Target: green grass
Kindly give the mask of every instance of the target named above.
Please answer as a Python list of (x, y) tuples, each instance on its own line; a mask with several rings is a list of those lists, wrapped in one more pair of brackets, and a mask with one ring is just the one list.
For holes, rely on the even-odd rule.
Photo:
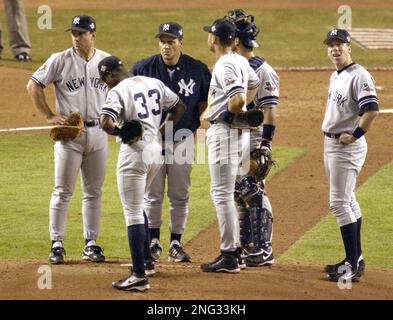
[[(362, 234), (362, 244), (364, 255), (368, 265), (373, 266), (393, 268), (393, 257), (391, 253), (393, 234), (393, 202), (390, 200), (393, 199), (393, 161), (372, 177), (357, 190), (357, 198), (361, 206), (363, 215)], [(320, 221), (314, 228), (309, 231), (292, 246), (280, 257), (280, 261), (304, 261), (329, 263), (337, 261), (343, 258), (344, 252), (340, 232), (333, 214), (329, 214)]]
[[(53, 151), (52, 144), (47, 136), (39, 135), (12, 135), (1, 137), (0, 142), (1, 157), (0, 166), (0, 258), (5, 259), (30, 258), (42, 258), (47, 256), (49, 251), (48, 208), (53, 185)], [(110, 149), (107, 167), (107, 174), (103, 189), (103, 207), (100, 228), (99, 244), (103, 246), (108, 257), (129, 257), (126, 233), (126, 229), (118, 196), (116, 180), (116, 163), (118, 152), (118, 145), (110, 138)], [(194, 164), (192, 174), (190, 209), (188, 221), (183, 241), (186, 242), (217, 219), (209, 193), (210, 181), (207, 164)], [(81, 190), (79, 180), (69, 206), (65, 245), (68, 257), (76, 258), (80, 256), (83, 243), (81, 207)], [(283, 169), (296, 158), (303, 154), (303, 150), (281, 147), (275, 147), (274, 156), (280, 166), (274, 168), (271, 176)], [(168, 217), (168, 200), (164, 204), (163, 225), (161, 229), (161, 238), (165, 255), (168, 249), (169, 236)]]
[[(83, 12), (94, 16), (97, 21), (97, 47), (122, 58), (129, 67), (139, 59), (158, 53), (158, 44), (154, 36), (157, 32), (158, 24), (165, 21), (174, 20), (182, 24), (185, 30), (184, 52), (190, 54), (211, 66), (214, 62), (214, 56), (207, 49), (207, 34), (201, 30), (203, 26), (211, 23), (215, 18), (224, 16), (228, 8), (213, 10), (198, 10), (194, 9), (182, 10), (124, 10), (115, 12), (110, 10), (90, 10)], [(330, 66), (325, 47), (322, 43), (326, 33), (330, 27), (335, 26), (339, 17), (335, 9), (258, 9), (248, 10), (255, 15), (257, 23), (261, 30), (259, 37), (261, 48), (256, 49), (256, 53), (262, 55), (274, 66)], [(38, 14), (32, 10), (27, 10), (29, 32), (32, 42), (34, 63), (22, 64), (13, 61), (7, 44), (0, 65), (35, 69), (48, 58), (51, 53), (63, 50), (71, 46), (70, 34), (63, 31), (68, 27), (73, 16), (80, 13), (79, 11), (59, 10), (53, 11), (53, 30), (40, 30), (37, 26)], [(377, 9), (373, 10), (365, 9), (352, 9), (353, 27), (366, 27), (393, 28), (393, 11)], [(358, 62), (367, 66), (391, 66), (393, 62), (393, 57), (390, 50), (376, 50), (366, 51), (353, 44), (353, 56)], [(7, 33), (4, 29), (4, 44), (8, 43)], [(3, 10), (0, 14), (1, 21), (5, 21)]]

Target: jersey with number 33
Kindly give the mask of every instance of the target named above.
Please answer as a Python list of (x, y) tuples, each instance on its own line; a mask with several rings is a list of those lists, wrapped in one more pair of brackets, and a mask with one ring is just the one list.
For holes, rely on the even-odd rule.
[(109, 116), (116, 122), (123, 122), (131, 120), (136, 120), (140, 121), (144, 129), (144, 134), (149, 135), (158, 135), (160, 125), (161, 115), (163, 111), (167, 111), (173, 108), (179, 101), (179, 97), (159, 80), (157, 79), (141, 76), (129, 78), (122, 81), (108, 92), (105, 104), (102, 109), (102, 114)]

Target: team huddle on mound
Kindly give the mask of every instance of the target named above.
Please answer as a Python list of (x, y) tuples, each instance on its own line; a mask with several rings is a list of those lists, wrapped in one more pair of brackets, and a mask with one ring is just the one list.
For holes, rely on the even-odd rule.
[[(92, 17), (84, 15), (74, 17), (70, 28), (73, 47), (54, 54), (30, 77), (27, 89), (35, 105), (54, 126), (50, 135), (54, 141), (55, 183), (49, 208), (51, 246), (49, 261), (53, 264), (64, 264), (65, 250), (63, 246), (68, 206), (79, 170), (81, 169), (83, 230), (85, 242), (82, 252), (83, 259), (95, 262), (105, 262), (102, 249), (97, 243), (101, 210), (101, 189), (104, 181), (108, 149), (107, 134), (115, 136), (120, 145), (117, 167), (117, 184), (127, 230), (132, 263), (131, 274), (111, 284), (117, 289), (145, 291), (150, 288), (148, 277), (155, 274), (155, 264), (159, 262), (162, 251), (160, 232), (165, 185), (170, 206), (170, 239), (168, 261), (178, 263), (191, 263), (191, 256), (184, 250), (181, 240), (188, 218), (193, 153), (184, 161), (177, 160), (185, 149), (193, 150), (194, 134), (203, 119), (209, 123), (206, 136), (211, 184), (210, 192), (216, 211), (220, 233), (220, 253), (213, 261), (201, 265), (201, 271), (236, 273), (247, 267), (271, 266), (274, 262), (272, 243), (273, 227), (273, 210), (265, 189), (265, 180), (273, 163), (271, 153), (276, 124), (276, 108), (278, 104), (280, 79), (272, 67), (261, 57), (254, 55), (259, 31), (253, 16), (240, 9), (236, 9), (202, 29), (208, 33), (208, 48), (215, 56), (216, 62), (212, 71), (202, 62), (182, 53), (184, 30), (177, 22), (161, 23), (157, 35), (160, 53), (139, 61), (128, 71), (120, 59), (94, 47), (96, 23)], [(329, 280), (338, 281), (344, 273), (346, 280), (359, 280), (364, 272), (364, 262), (360, 245), (361, 212), (354, 193), (356, 178), (364, 162), (366, 151), (365, 134), (378, 112), (374, 81), (365, 69), (351, 61), (349, 39), (344, 30), (334, 29), (327, 34), (328, 55), (338, 70), (332, 75), (323, 129), (325, 136), (325, 164), (330, 184), (330, 205), (337, 218), (343, 236), (346, 258), (339, 264), (326, 266)], [(43, 89), (52, 83), (56, 88), (56, 113), (48, 106)]]

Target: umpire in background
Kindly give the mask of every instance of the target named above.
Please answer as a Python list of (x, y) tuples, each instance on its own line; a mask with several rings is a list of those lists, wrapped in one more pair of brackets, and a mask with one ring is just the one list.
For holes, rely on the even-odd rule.
[[(194, 131), (200, 126), (200, 117), (207, 106), (207, 98), (211, 76), (207, 66), (202, 62), (182, 53), (183, 37), (183, 27), (175, 22), (165, 22), (160, 25), (156, 36), (159, 40), (160, 53), (137, 62), (131, 69), (132, 75), (141, 75), (156, 78), (162, 81), (174, 92), (179, 96), (186, 106), (186, 111), (181, 119), (169, 133), (167, 124), (164, 149), (165, 155), (165, 162), (147, 191), (145, 195), (145, 203), (144, 207), (149, 220), (149, 232), (151, 239), (150, 248), (153, 259), (158, 260), (162, 251), (160, 240), (160, 229), (162, 222), (162, 207), (166, 177), (168, 182), (168, 195), (170, 206), (170, 219), (169, 226), (171, 234), (168, 260), (172, 262), (190, 262), (190, 256), (182, 249), (181, 238), (184, 231), (188, 215), (190, 178), (192, 168), (193, 156)], [(185, 150), (187, 154), (185, 159), (180, 159)]]

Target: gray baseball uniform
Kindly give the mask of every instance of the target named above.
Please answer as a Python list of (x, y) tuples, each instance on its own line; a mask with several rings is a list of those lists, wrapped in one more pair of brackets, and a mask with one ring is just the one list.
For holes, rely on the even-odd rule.
[(239, 225), (236, 208), (234, 200), (234, 194), (235, 182), (241, 160), (240, 152), (248, 149), (244, 154), (249, 155), (249, 149), (243, 144), (249, 139), (243, 137), (244, 134), (239, 130), (230, 129), (227, 125), (216, 121), (220, 114), (227, 111), (228, 102), (231, 97), (238, 93), (246, 93), (248, 88), (256, 88), (260, 82), (259, 78), (246, 59), (236, 53), (230, 53), (221, 57), (216, 63), (213, 69), (209, 92), (208, 107), (205, 117), (212, 124), (207, 131), (207, 138), (209, 167), (211, 179), (211, 193), (212, 199), (215, 205), (220, 229), (221, 239), (221, 251), (226, 252), (231, 252), (235, 251), (240, 247), (239, 232)]
[(126, 79), (110, 90), (105, 104), (102, 110), (102, 114), (112, 117), (114, 122), (120, 122), (130, 120), (136, 120), (140, 121), (144, 130), (143, 139), (131, 145), (125, 144), (121, 144), (117, 167), (117, 174), (119, 194), (123, 207), (126, 225), (130, 226), (138, 224), (144, 224), (143, 210), (144, 194), (162, 165), (163, 160), (161, 142), (161, 135), (159, 131), (162, 112), (169, 110), (179, 102), (179, 97), (174, 93), (159, 80), (142, 76), (135, 77)]
[(363, 107), (370, 103), (378, 103), (374, 81), (372, 77), (363, 67), (353, 62), (342, 70), (334, 72), (331, 77), (324, 121), (323, 120), (322, 129), (325, 133), (324, 150), (324, 162), (326, 171), (330, 185), (330, 191), (329, 198), (330, 206), (337, 219), (339, 226), (343, 226), (354, 222), (361, 217), (361, 211), (354, 192), (356, 183), (356, 179), (365, 161), (367, 150), (367, 144), (364, 135), (349, 145), (343, 145), (338, 143), (338, 138), (340, 133), (347, 132), (352, 133), (359, 124), (360, 116), (364, 111)]
[(31, 80), (44, 88), (53, 83), (55, 87), (56, 101), (56, 111), (63, 116), (73, 112), (80, 112), (86, 123), (85, 129), (80, 137), (72, 141), (67, 142), (61, 141), (56, 142), (54, 146), (55, 170), (55, 184), (50, 203), (50, 234), (51, 240), (63, 240), (65, 236), (66, 221), (68, 204), (73, 192), (79, 169), (81, 170), (83, 196), (82, 201), (82, 210), (84, 230), (84, 238), (95, 240), (98, 236), (101, 207), (101, 188), (104, 181), (107, 153), (107, 135), (98, 127), (101, 107), (104, 104), (108, 86), (100, 81), (97, 65), (102, 59), (108, 56), (106, 52), (96, 49), (92, 58), (87, 62), (75, 53), (73, 47), (62, 52), (55, 53), (32, 75)]
[[(5, 12), (7, 16), (8, 27), (9, 31), (9, 40), (13, 55), (15, 57), (22, 53), (27, 53), (30, 57), (31, 53), (31, 46), (27, 28), (27, 25), (25, 13), (21, 0), (4, 0)], [(1, 24), (0, 25), (0, 56), (3, 49), (2, 33)]]

